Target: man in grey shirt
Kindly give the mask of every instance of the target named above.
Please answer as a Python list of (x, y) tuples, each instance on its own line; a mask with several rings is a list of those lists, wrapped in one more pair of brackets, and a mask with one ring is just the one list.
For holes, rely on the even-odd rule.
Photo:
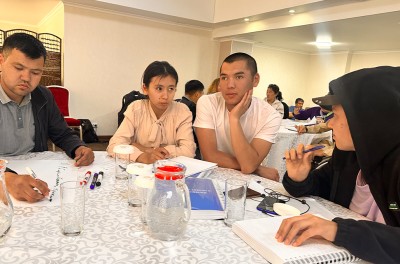
[[(32, 36), (24, 33), (15, 33), (7, 38), (4, 43), (0, 58), (0, 156), (7, 156), (20, 155), (32, 152), (46, 151), (48, 138), (65, 151), (68, 156), (75, 159), (77, 167), (91, 164), (94, 159), (93, 151), (84, 144), (68, 127), (55, 102), (51, 93), (47, 88), (39, 86), (46, 57), (46, 51), (42, 43)], [(4, 177), (8, 190), (16, 199), (31, 202), (39, 201), (49, 194), (49, 189), (46, 182), (35, 179), (28, 175), (18, 175), (8, 167)]]

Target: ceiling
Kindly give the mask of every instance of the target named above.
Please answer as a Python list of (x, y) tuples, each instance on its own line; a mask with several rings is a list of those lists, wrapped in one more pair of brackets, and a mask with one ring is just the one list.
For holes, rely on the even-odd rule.
[[(372, 15), (362, 16), (354, 18), (343, 19), (299, 26), (289, 26), (282, 28), (240, 33), (229, 35), (230, 39), (240, 40), (266, 46), (282, 49), (308, 53), (315, 53), (319, 50), (309, 43), (316, 40), (317, 34), (327, 34), (331, 36), (332, 40), (336, 45), (332, 46), (328, 51), (365, 51), (396, 50), (400, 50), (400, 11), (396, 11)], [(3, 12), (0, 21), (15, 22), (24, 25), (39, 25), (44, 18), (62, 3), (60, 0), (0, 0), (0, 8)], [(215, 23), (209, 23), (135, 9), (118, 7), (90, 0), (64, 0), (64, 2), (87, 3), (103, 8), (113, 8), (120, 13), (122, 10), (133, 15), (139, 15), (181, 24), (187, 24), (201, 27), (213, 30), (243, 23), (242, 18), (234, 20)], [(283, 10), (276, 10), (253, 17), (252, 20), (277, 17), (282, 15)], [(304, 12), (320, 8), (320, 5), (310, 5), (299, 6), (295, 8)], [(331, 0), (322, 2), (326, 5), (334, 3), (338, 5), (343, 3), (343, 0)]]
[(334, 44), (328, 51), (332, 51), (336, 52), (343, 51), (363, 51), (400, 50), (400, 12), (392, 12), (390, 13), (380, 14), (361, 17), (334, 21), (302, 26), (283, 28), (285, 29), (275, 29), (261, 32), (241, 34), (234, 38), (253, 42), (260, 45), (308, 53), (312, 53), (325, 50), (320, 50), (310, 42), (315, 42), (317, 35), (330, 35)]

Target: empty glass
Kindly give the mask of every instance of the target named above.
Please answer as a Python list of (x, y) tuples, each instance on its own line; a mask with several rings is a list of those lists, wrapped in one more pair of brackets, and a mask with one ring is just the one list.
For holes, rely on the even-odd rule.
[(0, 159), (0, 238), (4, 236), (9, 230), (11, 226), (12, 222), (13, 214), (13, 205), (6, 187), (4, 176), (6, 176), (4, 174), (6, 167), (7, 161), (2, 159)]
[(60, 188), (61, 210), (61, 229), (63, 234), (69, 236), (74, 236), (78, 235), (82, 232), (84, 223), (85, 205), (85, 185), (81, 185), (79, 181), (69, 181), (61, 183)]

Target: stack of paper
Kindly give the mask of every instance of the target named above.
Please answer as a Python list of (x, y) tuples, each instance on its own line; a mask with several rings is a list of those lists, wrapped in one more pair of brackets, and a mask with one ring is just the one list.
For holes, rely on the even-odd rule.
[(195, 159), (183, 156), (179, 156), (171, 159), (172, 160), (183, 164), (186, 166), (186, 170), (185, 175), (187, 177), (191, 176), (192, 177), (203, 177), (213, 169), (217, 167), (217, 164), (215, 163)]

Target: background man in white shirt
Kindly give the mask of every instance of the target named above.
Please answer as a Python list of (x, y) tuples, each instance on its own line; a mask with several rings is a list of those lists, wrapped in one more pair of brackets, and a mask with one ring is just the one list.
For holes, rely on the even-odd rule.
[(198, 100), (196, 120), (194, 124), (202, 155), (204, 160), (215, 162), (221, 167), (237, 169), (244, 173), (254, 173), (264, 177), (278, 181), (279, 177), (277, 169), (260, 166), (275, 140), (281, 121), (279, 113), (268, 104), (261, 100), (252, 96), (253, 88), (258, 85), (260, 77), (257, 71), (257, 64), (253, 57), (245, 53), (234, 53), (227, 57), (221, 65), (220, 76), (219, 93), (203, 96)]

